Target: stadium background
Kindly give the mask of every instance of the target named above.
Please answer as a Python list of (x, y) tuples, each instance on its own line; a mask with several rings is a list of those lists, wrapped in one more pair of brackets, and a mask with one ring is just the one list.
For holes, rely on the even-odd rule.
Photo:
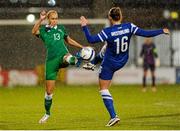
[[(59, 75), (58, 80), (53, 111), (56, 117), (52, 117), (49, 124), (40, 127), (37, 122), (43, 112), (44, 78), (45, 47), (39, 39), (32, 36), (31, 32), (34, 22), (28, 22), (26, 19), (29, 14), (33, 14), (37, 20), (42, 9), (48, 10), (53, 9), (58, 11), (60, 19), (66, 27), (71, 37), (84, 45), (88, 45), (79, 25), (79, 17), (83, 15), (90, 19), (90, 28), (92, 33), (97, 33), (105, 26), (109, 26), (106, 19), (108, 11), (112, 6), (120, 6), (123, 14), (123, 22), (131, 22), (144, 29), (154, 29), (168, 27), (171, 32), (170, 36), (163, 35), (153, 38), (157, 48), (160, 59), (161, 65), (157, 70), (157, 75), (158, 91), (154, 95), (151, 91), (144, 94), (140, 90), (142, 79), (142, 69), (138, 62), (139, 54), (144, 38), (135, 36), (131, 39), (130, 56), (128, 63), (122, 70), (116, 73), (113, 82), (112, 93), (117, 101), (116, 105), (121, 113), (122, 125), (111, 129), (180, 129), (179, 123), (180, 119), (179, 95), (180, 71), (180, 2), (179, 0), (56, 0), (56, 5), (52, 6), (48, 4), (48, 0), (0, 0), (0, 129), (108, 129), (102, 126), (107, 121), (103, 121), (107, 116), (97, 92), (98, 68), (93, 72), (78, 68), (71, 67), (61, 70)], [(103, 43), (93, 45), (98, 53)], [(79, 50), (69, 47), (68, 48), (73, 55)], [(148, 74), (148, 83), (151, 83), (151, 78)], [(16, 120), (12, 119), (14, 116)]]
[[(171, 33), (170, 37), (164, 36), (160, 36), (153, 39), (156, 44), (160, 58), (161, 63), (161, 67), (170, 67), (174, 68), (180, 66), (180, 47), (179, 30), (180, 26), (179, 9), (180, 4), (177, 0), (167, 1), (162, 0), (158, 1), (154, 0), (138, 0), (134, 1), (126, 0), (98, 0), (100, 1), (88, 0), (85, 1), (81, 0), (61, 0), (57, 1), (54, 7), (48, 4), (48, 0), (2, 0), (0, 3), (0, 38), (1, 42), (0, 47), (0, 63), (2, 70), (36, 70), (39, 76), (39, 80), (43, 78), (43, 68), (41, 68), (45, 60), (45, 49), (43, 44), (39, 39), (35, 38), (31, 35), (31, 31), (33, 23), (26, 21), (27, 14), (31, 14), (35, 15), (36, 20), (39, 16), (39, 12), (43, 9), (47, 10), (51, 9), (55, 9), (59, 12), (60, 19), (70, 19), (71, 23), (66, 26), (66, 21), (63, 23), (66, 27), (71, 37), (75, 39), (84, 45), (88, 45), (82, 32), (80, 26), (77, 21), (82, 14), (94, 20), (95, 23), (97, 19), (105, 20), (107, 17), (108, 10), (114, 5), (121, 7), (123, 14), (123, 22), (131, 22), (142, 28), (149, 29), (154, 29), (159, 28), (166, 27), (170, 28)], [(131, 41), (130, 52), (130, 58), (128, 63), (125, 67), (139, 67), (137, 61), (142, 44), (144, 39), (140, 37), (133, 37)], [(108, 24), (98, 23), (91, 25), (91, 32), (96, 33), (102, 29), (102, 28)], [(104, 43), (98, 43), (100, 44), (93, 45), (98, 52)], [(72, 48), (69, 47), (70, 52), (74, 54), (79, 50)], [(63, 77), (62, 81), (65, 81), (65, 71), (60, 77)], [(174, 76), (174, 82), (178, 79)], [(175, 75), (179, 76), (178, 73), (170, 76)], [(4, 74), (8, 73), (1, 73)]]

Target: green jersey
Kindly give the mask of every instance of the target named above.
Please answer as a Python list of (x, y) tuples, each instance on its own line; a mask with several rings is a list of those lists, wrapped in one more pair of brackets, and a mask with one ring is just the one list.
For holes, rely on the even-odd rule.
[(47, 50), (46, 59), (46, 60), (50, 60), (57, 57), (63, 56), (68, 53), (67, 47), (65, 45), (64, 40), (68, 35), (66, 31), (64, 26), (62, 25), (58, 25), (54, 27), (50, 27), (49, 25), (42, 25), (40, 28), (40, 37), (43, 41)]

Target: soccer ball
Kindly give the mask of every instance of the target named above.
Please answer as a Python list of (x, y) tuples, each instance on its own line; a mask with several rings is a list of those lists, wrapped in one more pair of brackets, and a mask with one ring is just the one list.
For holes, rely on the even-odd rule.
[(91, 61), (93, 60), (95, 56), (95, 52), (93, 48), (91, 47), (84, 47), (81, 51), (81, 57), (84, 59), (82, 60)]

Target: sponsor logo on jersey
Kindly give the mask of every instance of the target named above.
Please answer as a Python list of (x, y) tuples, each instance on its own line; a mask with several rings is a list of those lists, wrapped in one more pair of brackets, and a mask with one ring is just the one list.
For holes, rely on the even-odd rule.
[(125, 29), (123, 30), (112, 32), (111, 31), (111, 36), (116, 36), (125, 34), (130, 33), (130, 30), (129, 29)]

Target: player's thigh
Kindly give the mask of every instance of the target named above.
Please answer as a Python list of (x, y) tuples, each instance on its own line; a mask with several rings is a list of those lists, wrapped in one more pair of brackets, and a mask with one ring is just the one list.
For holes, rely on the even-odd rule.
[(103, 80), (112, 80), (114, 73), (119, 70), (123, 67), (124, 67), (124, 66), (126, 63), (126, 61), (122, 63), (116, 62), (107, 61), (103, 61), (103, 62), (100, 67), (99, 72), (99, 78)]
[(49, 95), (53, 93), (55, 85), (55, 80), (46, 80), (46, 93)]
[(151, 72), (155, 72), (155, 64), (151, 64), (149, 67), (151, 71)]
[(102, 64), (99, 69), (99, 78), (102, 80), (112, 80), (113, 74), (114, 74), (114, 70), (110, 67), (103, 64)]
[(58, 72), (60, 64), (62, 63), (59, 57), (57, 58), (55, 58), (51, 60), (46, 61), (46, 68), (45, 66), (46, 71), (44, 72), (46, 72), (45, 77), (46, 75), (46, 80), (56, 80), (56, 79)]
[(111, 80), (104, 80), (99, 78), (99, 82), (100, 90), (108, 89), (109, 88), (111, 84)]
[(149, 64), (148, 63), (144, 63), (143, 66), (144, 73), (145, 71), (146, 73), (149, 67)]
[(146, 78), (147, 75), (147, 71), (149, 70), (144, 70), (143, 74)]

